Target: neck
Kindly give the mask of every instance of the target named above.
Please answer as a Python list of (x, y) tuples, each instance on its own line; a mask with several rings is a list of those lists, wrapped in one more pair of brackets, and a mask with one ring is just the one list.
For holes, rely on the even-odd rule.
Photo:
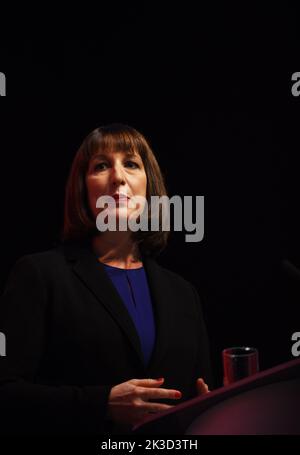
[(116, 231), (114, 232), (108, 231), (96, 236), (92, 239), (92, 248), (97, 255), (100, 262), (113, 266), (126, 269), (138, 268), (142, 266), (140, 251), (136, 243), (131, 240), (131, 233)]

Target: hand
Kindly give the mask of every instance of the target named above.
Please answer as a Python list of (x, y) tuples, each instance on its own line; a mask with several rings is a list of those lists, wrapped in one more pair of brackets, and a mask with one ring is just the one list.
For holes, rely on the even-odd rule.
[(210, 392), (207, 385), (202, 378), (198, 378), (196, 382), (197, 395), (201, 395)]
[(153, 399), (177, 399), (181, 398), (181, 392), (169, 389), (159, 389), (165, 379), (163, 377), (160, 381), (156, 379), (133, 379), (115, 386), (111, 389), (108, 401), (107, 413), (107, 417), (117, 423), (132, 424), (134, 425), (138, 423), (150, 413), (153, 413), (166, 410), (174, 406), (171, 405), (151, 402), (147, 401)]

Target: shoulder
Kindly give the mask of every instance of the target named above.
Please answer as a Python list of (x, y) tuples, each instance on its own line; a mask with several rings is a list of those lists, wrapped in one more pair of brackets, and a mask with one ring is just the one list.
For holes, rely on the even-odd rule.
[(170, 287), (174, 291), (181, 293), (188, 294), (191, 298), (197, 298), (197, 291), (194, 285), (189, 281), (179, 274), (172, 270), (163, 266), (156, 261), (156, 259), (153, 259), (153, 263), (155, 264), (156, 271), (156, 275), (161, 282), (166, 286)]
[(160, 293), (168, 300), (176, 303), (177, 308), (181, 309), (184, 313), (188, 313), (197, 320), (199, 316), (202, 322), (203, 318), (202, 299), (199, 294), (198, 290), (192, 283), (179, 274), (168, 268), (156, 263), (155, 267), (156, 267), (155, 279), (154, 284), (161, 289)]
[(64, 261), (64, 256), (58, 247), (44, 251), (30, 254), (23, 255), (16, 261), (15, 265), (20, 266), (24, 265), (40, 268), (44, 268), (47, 264), (50, 267)]
[(59, 247), (56, 247), (45, 251), (29, 254), (24, 255), (17, 259), (15, 263), (10, 271), (10, 279), (21, 276), (25, 278), (33, 277), (42, 278), (51, 275), (59, 273), (65, 267), (66, 263), (65, 257), (62, 251)]
[(16, 272), (25, 273), (32, 273), (41, 277), (47, 278), (53, 278), (60, 281), (62, 277), (68, 275), (74, 264), (78, 261), (87, 258), (92, 264), (94, 261), (94, 256), (88, 246), (83, 243), (73, 243), (61, 243), (50, 249), (43, 251), (25, 255), (20, 257), (13, 266), (12, 273)]
[(183, 277), (179, 274), (167, 268), (163, 267), (160, 264), (159, 268), (160, 266), (161, 271), (168, 280), (173, 283), (176, 283), (177, 285), (189, 288), (194, 287), (191, 282), (190, 282)]

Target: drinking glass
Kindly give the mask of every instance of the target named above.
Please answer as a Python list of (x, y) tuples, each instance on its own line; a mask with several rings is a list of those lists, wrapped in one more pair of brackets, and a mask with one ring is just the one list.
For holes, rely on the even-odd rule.
[(222, 351), (223, 369), (224, 376), (223, 377), (223, 382), (224, 386), (232, 383), (256, 373), (259, 371), (258, 350), (253, 347), (243, 347), (235, 347), (227, 348)]

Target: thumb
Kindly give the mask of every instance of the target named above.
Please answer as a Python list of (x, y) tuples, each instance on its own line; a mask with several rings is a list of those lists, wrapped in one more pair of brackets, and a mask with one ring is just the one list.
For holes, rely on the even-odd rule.
[(208, 393), (209, 391), (207, 384), (204, 382), (203, 378), (198, 378), (196, 382), (196, 384), (197, 394), (200, 395)]

